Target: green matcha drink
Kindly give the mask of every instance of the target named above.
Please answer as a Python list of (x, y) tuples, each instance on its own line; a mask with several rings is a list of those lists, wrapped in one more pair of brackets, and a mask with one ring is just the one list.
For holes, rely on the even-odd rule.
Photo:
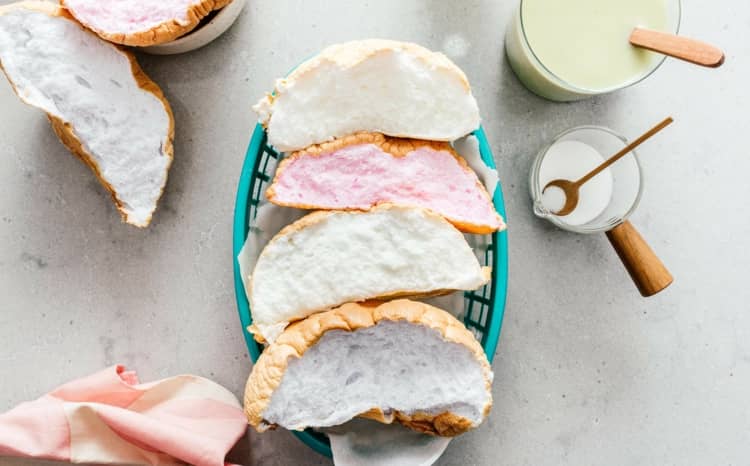
[(522, 0), (506, 34), (506, 49), (511, 66), (521, 81), (532, 91), (543, 97), (559, 101), (577, 100), (590, 96), (609, 92), (628, 86), (648, 76), (663, 60), (665, 56), (630, 45), (628, 38), (634, 27), (638, 27), (676, 33), (679, 22), (679, 0)]

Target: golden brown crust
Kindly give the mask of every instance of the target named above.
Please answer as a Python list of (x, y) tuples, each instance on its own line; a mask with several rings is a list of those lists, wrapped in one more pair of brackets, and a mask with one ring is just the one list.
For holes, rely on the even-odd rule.
[[(419, 412), (408, 415), (400, 412), (396, 412), (387, 417), (380, 409), (375, 408), (357, 417), (367, 418), (382, 423), (390, 424), (394, 421), (421, 433), (446, 437), (451, 437), (459, 435), (473, 428), (471, 421), (467, 419), (449, 412), (445, 412), (437, 415), (433, 415)], [(483, 416), (486, 417), (489, 413), (491, 406), (491, 400), (484, 411)]]
[[(443, 296), (459, 291), (451, 289), (441, 289), (428, 292), (399, 291), (358, 302), (362, 304), (368, 303), (383, 302), (399, 299), (425, 299)], [(252, 334), (255, 341), (261, 344), (266, 344), (268, 343), (262, 334), (260, 330), (254, 323), (247, 327), (247, 331)], [(491, 278), (492, 268), (486, 266), (481, 268), (483, 279), (486, 284)], [(303, 317), (297, 319), (291, 320), (289, 324), (302, 320), (307, 317)]]
[[(260, 254), (256, 262), (256, 266), (266, 252), (268, 245), (282, 237), (316, 224), (322, 221), (330, 215), (334, 215), (333, 211), (317, 211), (309, 214), (286, 226), (279, 231), (269, 242)], [(405, 297), (418, 298), (442, 295), (459, 290), (433, 290), (428, 293), (411, 290), (399, 290), (382, 296), (366, 298), (362, 300), (403, 298)], [(374, 207), (366, 212), (371, 212), (383, 210), (411, 208), (411, 207), (398, 206), (388, 203), (383, 203)], [(249, 289), (247, 291), (250, 307), (251, 310), (254, 306), (253, 293), (255, 274), (250, 277)], [(265, 340), (260, 333), (259, 328), (254, 324), (247, 328), (253, 334), (256, 341), (264, 344)], [(491, 279), (491, 267), (482, 267), (481, 272), (483, 276), (484, 285)], [(425, 215), (445, 221), (443, 217), (428, 209), (416, 208), (423, 211)]]
[(286, 82), (298, 79), (325, 62), (333, 63), (344, 68), (349, 68), (377, 55), (391, 52), (395, 50), (403, 50), (429, 64), (438, 70), (455, 74), (468, 93), (470, 89), (469, 81), (464, 72), (442, 53), (432, 51), (420, 45), (413, 43), (382, 39), (367, 39), (331, 45), (327, 47), (319, 54), (298, 66), (288, 77), (281, 80)]
[[(307, 154), (307, 155), (318, 156), (339, 150), (349, 146), (356, 145), (373, 144), (379, 147), (384, 151), (395, 157), (404, 157), (409, 153), (422, 147), (429, 147), (437, 151), (445, 151), (449, 152), (458, 159), (462, 159), (448, 142), (424, 140), (409, 138), (402, 138), (387, 136), (381, 133), (371, 132), (359, 132), (347, 136), (323, 143), (312, 145), (304, 149), (293, 152), (290, 156), (285, 159), (285, 160)], [(468, 168), (467, 164), (464, 168)]]
[[(379, 133), (360, 132), (332, 141), (313, 145), (302, 150), (296, 151), (281, 161), (276, 171), (273, 181), (266, 192), (266, 196), (269, 201), (277, 205), (305, 209), (321, 209), (321, 206), (294, 202), (281, 202), (276, 198), (275, 187), (280, 175), (293, 160), (306, 155), (317, 156), (333, 152), (349, 146), (371, 144), (377, 146), (384, 152), (395, 157), (402, 157), (422, 147), (428, 147), (437, 151), (445, 151), (449, 153), (455, 158), (461, 169), (474, 175), (476, 180), (476, 186), (485, 200), (492, 208), (501, 227), (496, 227), (485, 224), (476, 224), (449, 217), (444, 217), (462, 232), (478, 234), (488, 234), (506, 228), (499, 214), (495, 211), (491, 196), (462, 156), (460, 156), (448, 142), (443, 142), (414, 139), (390, 137)], [(336, 210), (362, 210), (354, 208), (344, 208)]]
[(104, 39), (114, 43), (131, 46), (147, 46), (161, 44), (172, 41), (186, 34), (196, 28), (202, 19), (213, 11), (223, 8), (233, 0), (203, 0), (199, 3), (191, 6), (186, 13), (188, 23), (182, 24), (175, 20), (165, 21), (150, 29), (129, 34), (108, 32), (94, 27), (75, 15), (75, 11), (66, 4), (66, 0), (59, 0), (62, 6), (83, 25)]
[[(56, 135), (67, 148), (91, 169), (104, 188), (109, 192), (123, 220), (127, 222), (127, 214), (113, 187), (108, 183), (102, 175), (99, 167), (93, 157), (85, 151), (71, 124), (55, 116), (48, 113), (47, 116)], [(166, 167), (167, 173), (173, 159), (174, 118), (169, 104), (159, 86), (146, 75), (137, 62), (134, 55), (130, 52), (115, 45), (111, 45), (119, 52), (126, 56), (130, 63), (133, 76), (140, 88), (152, 94), (161, 101), (169, 118), (169, 125), (168, 136), (164, 149), (170, 160)], [(32, 10), (73, 21), (85, 30), (67, 10), (53, 3), (42, 1), (24, 1), (0, 7), (0, 15), (19, 9)], [(17, 95), (25, 103), (31, 105), (17, 90), (13, 81), (4, 69), (0, 60), (0, 66)], [(144, 225), (134, 225), (142, 228), (147, 227), (151, 220), (150, 216)], [(161, 189), (162, 194), (167, 179)]]
[[(351, 331), (372, 326), (383, 320), (403, 321), (426, 326), (439, 332), (446, 341), (463, 345), (473, 353), (482, 370), (489, 398), (483, 413), (485, 417), (491, 408), (491, 369), (481, 346), (463, 324), (447, 312), (424, 303), (406, 300), (396, 300), (384, 303), (346, 304), (336, 309), (313, 315), (289, 326), (261, 355), (255, 365), (246, 385), (244, 404), (249, 423), (261, 432), (270, 426), (265, 423), (263, 414), (270, 403), (272, 394), (279, 386), (291, 358), (299, 358), (327, 332), (335, 329)], [(443, 436), (454, 436), (465, 432), (475, 426), (467, 419), (449, 412), (437, 414), (395, 412), (387, 418), (377, 406), (359, 415), (387, 424), (394, 420), (417, 431)]]

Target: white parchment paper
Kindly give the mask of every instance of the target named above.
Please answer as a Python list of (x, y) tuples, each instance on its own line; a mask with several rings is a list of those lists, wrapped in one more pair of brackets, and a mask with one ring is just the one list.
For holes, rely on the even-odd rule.
[(334, 462), (338, 466), (430, 466), (435, 463), (445, 450), (450, 442), (450, 438), (429, 436), (414, 431), (397, 424), (386, 425), (367, 419), (355, 419), (345, 424), (325, 431), (330, 439)]

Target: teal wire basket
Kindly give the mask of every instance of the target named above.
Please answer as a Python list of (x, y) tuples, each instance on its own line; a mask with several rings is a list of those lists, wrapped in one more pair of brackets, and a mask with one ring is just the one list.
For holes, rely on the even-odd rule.
[[(239, 181), (234, 214), (233, 239), (233, 258), (235, 293), (242, 330), (251, 359), (256, 362), (264, 348), (255, 341), (247, 329), (252, 323), (252, 316), (239, 267), (238, 256), (247, 238), (250, 222), (256, 217), (261, 199), (265, 190), (272, 179), (273, 173), (267, 173), (268, 167), (277, 165), (270, 160), (280, 158), (281, 154), (267, 143), (267, 136), (262, 125), (257, 125), (253, 133), (245, 158)], [(493, 234), (484, 254), (484, 265), (492, 267), (492, 276), (490, 282), (478, 290), (464, 293), (464, 323), (474, 334), (481, 343), (490, 362), (493, 360), (499, 337), (503, 319), (507, 291), (508, 271), (508, 256), (507, 231)], [(329, 440), (324, 434), (309, 429), (301, 432), (292, 431), (300, 440), (316, 451), (328, 457), (332, 456)], [(488, 167), (495, 169), (493, 157), (483, 129), (481, 127), (472, 134), (478, 139), (481, 158)], [(493, 195), (493, 202), (497, 211), (506, 218), (501, 186), (499, 182)]]

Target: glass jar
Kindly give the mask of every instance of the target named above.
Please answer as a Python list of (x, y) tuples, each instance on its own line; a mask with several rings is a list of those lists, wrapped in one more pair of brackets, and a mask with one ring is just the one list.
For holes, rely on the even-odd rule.
[[(649, 67), (637, 76), (628, 78), (613, 86), (595, 89), (587, 88), (565, 80), (554, 73), (538, 58), (529, 42), (524, 24), (524, 6), (529, 2), (521, 0), (506, 31), (505, 42), (506, 53), (512, 69), (519, 79), (529, 90), (542, 97), (555, 101), (574, 101), (597, 95), (609, 93), (632, 85), (648, 77), (661, 65), (666, 57), (662, 56), (652, 61)], [(676, 34), (679, 30), (681, 10), (680, 0), (666, 0), (667, 30)], [(597, 63), (580, 63), (581, 67), (607, 66), (607, 60), (611, 57), (604, 57)], [(572, 2), (577, 0), (548, 0), (555, 1)], [(627, 41), (627, 37), (623, 37), (623, 41)]]
[(591, 147), (603, 156), (603, 161), (624, 148), (629, 143), (624, 137), (607, 128), (596, 126), (581, 126), (565, 131), (556, 137), (538, 153), (532, 167), (530, 175), (530, 190), (535, 216), (546, 219), (560, 228), (573, 232), (589, 234), (608, 231), (625, 221), (636, 208), (640, 200), (643, 188), (643, 174), (635, 150), (628, 153), (607, 169), (612, 174), (612, 194), (604, 210), (593, 219), (583, 224), (575, 225), (566, 222), (565, 216), (556, 216), (546, 208), (542, 201), (543, 184), (548, 180), (540, 180), (540, 169), (550, 148), (563, 141), (578, 141)]

